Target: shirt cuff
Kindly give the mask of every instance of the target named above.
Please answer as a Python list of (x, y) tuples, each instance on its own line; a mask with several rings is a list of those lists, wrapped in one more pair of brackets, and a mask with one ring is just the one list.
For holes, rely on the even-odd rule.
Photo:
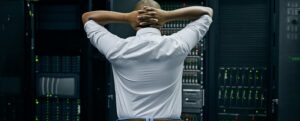
[(189, 23), (193, 26), (195, 24), (199, 24), (197, 25), (201, 24), (210, 25), (212, 22), (212, 17), (211, 17), (208, 15), (204, 15), (202, 16), (198, 19), (191, 23)]
[(107, 31), (104, 27), (100, 25), (93, 20), (91, 20), (87, 21), (84, 25), (84, 28), (87, 34), (88, 34), (94, 31), (99, 30), (103, 31)]

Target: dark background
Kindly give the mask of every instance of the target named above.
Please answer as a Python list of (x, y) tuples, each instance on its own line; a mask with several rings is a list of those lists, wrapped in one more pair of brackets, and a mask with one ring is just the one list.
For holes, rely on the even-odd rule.
[[(0, 7), (0, 121), (13, 121), (52, 120), (63, 121), (67, 120), (98, 121), (115, 121), (116, 115), (114, 89), (112, 75), (109, 63), (89, 42), (83, 29), (81, 18), (82, 13), (93, 10), (112, 10), (122, 12), (130, 12), (137, 0), (10, 0), (0, 0)], [(160, 4), (169, 5), (187, 3), (203, 4), (214, 9), (213, 23), (204, 43), (205, 62), (204, 66), (204, 88), (205, 92), (203, 112), (187, 112), (186, 116), (195, 115), (202, 118), (187, 119), (195, 121), (205, 120), (210, 121), (282, 121), (298, 121), (300, 94), (299, 82), (300, 64), (300, 2), (295, 0), (177, 0), (158, 0)], [(253, 68), (257, 69), (266, 68), (264, 81), (261, 87), (265, 95), (265, 104), (262, 109), (252, 106), (222, 107), (221, 102), (218, 98), (218, 92), (223, 86), (218, 78), (221, 68), (229, 69), (238, 68)], [(37, 92), (40, 88), (36, 83), (41, 74), (57, 78), (68, 75), (75, 75), (78, 95), (69, 97), (49, 96), (38, 96)], [(135, 34), (128, 24), (112, 24), (104, 26), (113, 33), (125, 38)], [(257, 110), (263, 110), (262, 115), (252, 113)], [(224, 84), (224, 88), (233, 87)], [(60, 111), (56, 111), (57, 106)]]

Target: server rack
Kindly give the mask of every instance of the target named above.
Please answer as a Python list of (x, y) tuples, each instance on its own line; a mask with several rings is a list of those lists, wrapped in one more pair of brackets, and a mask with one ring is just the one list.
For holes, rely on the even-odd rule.
[[(295, 96), (298, 91), (297, 84), (299, 68), (299, 51), (297, 47), (299, 40), (299, 7), (300, 3), (296, 0), (280, 1), (265, 0), (243, 1), (234, 0), (216, 1), (186, 0), (176, 1), (156, 0), (166, 9), (172, 9), (189, 5), (208, 5), (214, 8), (213, 24), (208, 35), (198, 45), (199, 49), (195, 48), (185, 62), (185, 73), (183, 79), (183, 103), (183, 112), (182, 119), (194, 121), (203, 120), (222, 121), (277, 120), (277, 104), (279, 113), (279, 120), (297, 120), (297, 111), (299, 98)], [(105, 1), (105, 5), (100, 1), (53, 1), (27, 1), (29, 23), (31, 31), (27, 32), (31, 44), (32, 76), (33, 82), (26, 85), (35, 89), (31, 97), (30, 90), (25, 100), (30, 100), (34, 108), (35, 116), (23, 116), (30, 120), (101, 120), (105, 119), (110, 121), (116, 119), (115, 101), (112, 75), (109, 64), (97, 50), (92, 48), (85, 36), (81, 36), (82, 28), (79, 24), (81, 11), (76, 8), (76, 17), (68, 21), (77, 21), (67, 25), (57, 22), (47, 23), (52, 18), (38, 17), (43, 12), (51, 12), (51, 5), (68, 5), (71, 11), (78, 6), (83, 9), (88, 6), (88, 10), (108, 9), (125, 12), (129, 12), (133, 6), (138, 0), (126, 1)], [(76, 90), (72, 96), (61, 93), (51, 92), (53, 87), (41, 84), (42, 80), (55, 80), (72, 76)], [(80, 35), (71, 39), (57, 39), (66, 45), (70, 40), (84, 41), (84, 47), (75, 44), (73, 50), (65, 50), (59, 45), (55, 50), (48, 45), (57, 45), (50, 42), (52, 36), (59, 35), (59, 30), (70, 31), (64, 34)], [(16, 110), (24, 105), (15, 97), (0, 101), (7, 107), (1, 108), (4, 113), (3, 120), (18, 120), (20, 112)], [(133, 35), (133, 31), (126, 25), (112, 25), (107, 28), (114, 33), (122, 37)], [(187, 21), (178, 21), (163, 26), (162, 33), (169, 34), (175, 32), (187, 24)], [(18, 85), (20, 80), (8, 79)], [(30, 109), (30, 103), (26, 105), (26, 109)], [(47, 81), (54, 84), (59, 81)], [(44, 87), (44, 93), (41, 93), (41, 87)], [(13, 112), (17, 112), (6, 115), (6, 112)], [(45, 9), (39, 13), (37, 9)], [(119, 31), (119, 27), (126, 30)], [(56, 111), (64, 108), (67, 110)], [(80, 66), (83, 62), (85, 66)], [(247, 29), (238, 27), (247, 27)], [(123, 7), (128, 5), (128, 8)]]
[(32, 104), (34, 115), (28, 118), (29, 120), (58, 121), (79, 121), (81, 118), (81, 101), (80, 96), (81, 70), (81, 41), (84, 38), (82, 33), (80, 16), (81, 18), (81, 4), (79, 0), (73, 1), (66, 0), (62, 1), (40, 0), (42, 1), (26, 1), (28, 9), (28, 16), (30, 28), (30, 35), (31, 71), (31, 81), (30, 81), (32, 89), (29, 99)]
[(243, 0), (221, 0), (217, 1), (209, 1), (209, 4), (214, 8), (214, 24), (211, 29), (210, 36), (209, 34), (210, 40), (208, 43), (209, 47), (208, 66), (209, 70), (208, 81), (209, 101), (206, 120), (223, 121), (246, 121), (251, 120), (258, 121), (271, 120), (271, 105), (270, 103), (272, 99), (271, 84), (275, 79), (270, 75), (272, 75), (274, 63), (272, 57), (272, 52), (276, 46), (273, 46), (274, 34), (273, 24), (274, 10), (274, 2), (270, 0), (249, 1)]
[(26, 57), (25, 51), (27, 51), (26, 46), (26, 41), (25, 32), (26, 26), (24, 21), (25, 19), (25, 10), (24, 1), (20, 0), (2, 0), (0, 3), (0, 11), (1, 9), (0, 17), (0, 21), (1, 25), (0, 34), (1, 39), (0, 44), (0, 121), (24, 121), (26, 116), (25, 114), (26, 112), (25, 108), (27, 108), (25, 98), (29, 88), (26, 86), (28, 85), (27, 81), (26, 71), (27, 73), (26, 66), (27, 62), (25, 61)]
[[(205, 104), (205, 78), (206, 72), (205, 59), (206, 53), (205, 42), (208, 41), (208, 37), (205, 37), (197, 43), (196, 47), (192, 49), (188, 56), (185, 60), (184, 64), (184, 68), (182, 80), (183, 89), (182, 90), (182, 120), (189, 121), (203, 121), (203, 108)], [(159, 0), (160, 6), (161, 4), (162, 9), (167, 10), (172, 10), (184, 7), (196, 5), (204, 6), (207, 5), (207, 1), (203, 0), (199, 0), (173, 1)], [(161, 31), (163, 35), (169, 35), (178, 31), (185, 27), (185, 26), (192, 21), (183, 20), (181, 21), (177, 21), (168, 23), (163, 26)]]
[[(87, 39), (86, 34), (84, 34), (82, 53), (83, 53), (82, 58), (82, 79), (84, 80), (81, 84), (81, 97), (82, 107), (81, 116), (82, 120), (91, 121), (95, 121), (95, 120), (99, 121), (106, 120), (106, 121), (115, 120), (116, 114), (109, 113), (112, 108), (111, 107), (113, 103), (108, 100), (115, 98), (108, 92), (111, 86), (110, 80), (112, 76), (111, 74), (109, 62), (105, 58), (96, 48), (92, 46), (89, 39)], [(109, 10), (110, 7), (109, 0), (101, 1), (103, 0), (84, 0), (83, 2), (84, 6), (82, 12), (92, 11), (97, 10)], [(83, 30), (83, 25), (81, 29)], [(81, 32), (86, 33), (84, 31)]]
[(278, 89), (277, 94), (278, 92), (278, 97), (274, 98), (273, 103), (272, 101), (273, 106), (271, 107), (275, 107), (274, 112), (275, 114), (278, 110), (278, 120), (280, 121), (287, 120), (291, 121), (295, 121), (299, 120), (298, 110), (300, 107), (299, 103), (300, 99), (298, 94), (300, 91), (297, 85), (299, 85), (299, 77), (300, 79), (299, 72), (300, 64), (299, 59), (300, 51), (299, 47), (300, 43), (300, 30), (299, 32), (300, 26), (299, 22), (300, 20), (300, 0), (277, 0), (277, 7), (276, 11), (278, 12), (277, 16), (278, 22), (276, 27), (277, 31), (276, 30), (277, 45), (278, 49), (277, 51), (278, 63), (276, 74), (277, 72), (276, 78), (278, 79), (275, 84)]

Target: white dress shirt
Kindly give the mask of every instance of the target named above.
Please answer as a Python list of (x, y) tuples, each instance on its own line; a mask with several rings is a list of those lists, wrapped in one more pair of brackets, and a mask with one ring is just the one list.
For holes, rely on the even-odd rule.
[(131, 37), (124, 39), (117, 36), (111, 33), (106, 29), (92, 20), (87, 21), (84, 27), (88, 37), (93, 45), (109, 60), (112, 65), (115, 85), (117, 114), (120, 119), (127, 118), (180, 118), (182, 107), (182, 81), (183, 63), (189, 52), (206, 33), (207, 32), (212, 21), (211, 17), (207, 15), (204, 15), (197, 20), (192, 22), (180, 31), (169, 36), (162, 36), (160, 30), (153, 28), (143, 28), (137, 31), (136, 36)]

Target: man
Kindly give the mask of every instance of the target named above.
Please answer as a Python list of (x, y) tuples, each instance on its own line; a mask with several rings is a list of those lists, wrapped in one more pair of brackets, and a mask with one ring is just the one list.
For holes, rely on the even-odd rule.
[[(146, 121), (150, 120), (159, 121), (179, 121), (180, 119), (182, 104), (182, 81), (183, 63), (189, 52), (207, 32), (212, 21), (212, 8), (197, 6), (183, 8), (171, 11), (166, 11), (161, 9), (158, 3), (152, 0), (142, 0), (136, 4), (135, 11), (128, 13), (122, 13), (110, 11), (92, 11), (83, 14), (82, 18), (87, 35), (91, 42), (111, 63), (115, 82), (116, 100), (117, 112), (119, 120), (130, 121)], [(128, 22), (137, 32), (135, 36), (124, 39), (117, 36), (111, 33), (101, 25), (115, 22)], [(182, 30), (169, 36), (162, 36), (159, 27), (168, 22), (181, 19), (187, 19), (196, 20), (189, 24)]]

